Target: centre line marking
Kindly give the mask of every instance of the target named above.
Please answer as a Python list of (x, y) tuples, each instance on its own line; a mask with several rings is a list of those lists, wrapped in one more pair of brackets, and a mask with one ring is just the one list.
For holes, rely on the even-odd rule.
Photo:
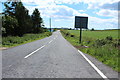
[(48, 43), (50, 43), (54, 40), (52, 40)]
[(10, 68), (12, 65), (9, 65)]
[(78, 50), (78, 51), (85, 59), (91, 66), (95, 69), (102, 78), (107, 78), (95, 65), (85, 56), (82, 52)]
[(34, 51), (23, 58), (27, 58), (39, 50), (45, 47), (45, 45), (43, 45), (43, 46)]

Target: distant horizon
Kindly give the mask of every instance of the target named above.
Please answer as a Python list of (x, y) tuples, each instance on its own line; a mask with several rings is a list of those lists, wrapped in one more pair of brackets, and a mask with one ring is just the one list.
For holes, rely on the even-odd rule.
[[(77, 29), (75, 28), (69, 28), (64, 27), (60, 28), (51, 28), (52, 29)], [(120, 29), (93, 29), (96, 30), (120, 30)], [(92, 30), (90, 29), (81, 29), (84, 30)], [(50, 29), (49, 27), (46, 29)], [(79, 28), (78, 29), (79, 31)]]

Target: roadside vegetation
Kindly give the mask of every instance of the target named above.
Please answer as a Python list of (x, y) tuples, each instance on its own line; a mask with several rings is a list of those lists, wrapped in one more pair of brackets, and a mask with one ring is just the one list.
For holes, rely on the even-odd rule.
[(111, 67), (115, 70), (119, 72), (120, 72), (120, 64), (119, 66), (118, 62), (120, 59), (120, 55), (118, 55), (118, 53), (120, 50), (120, 39), (118, 37), (118, 31), (120, 30), (98, 30), (100, 31), (96, 30), (97, 31), (93, 30), (95, 31), (86, 30), (82, 31), (82, 41), (79, 45), (79, 34), (80, 34), (79, 30), (61, 30), (62, 35), (73, 45), (77, 48), (83, 52), (95, 57), (97, 59), (107, 65)]
[(51, 35), (51, 31), (50, 33), (47, 28), (46, 29), (42, 18), (41, 17), (39, 10), (36, 7), (34, 10), (32, 14), (33, 15), (29, 15), (29, 10), (26, 9), (22, 2), (18, 2), (8, 1), (6, 2), (4, 2), (4, 9), (2, 13), (2, 15), (0, 15), (0, 19), (2, 16), (2, 29), (1, 27), (2, 33), (2, 47), (11, 47), (19, 45), (25, 43), (40, 39), (44, 38)]
[(2, 47), (8, 47), (6, 48), (11, 47), (12, 47), (16, 46), (30, 42), (37, 40), (38, 40), (42, 39), (51, 35), (51, 33), (49, 32), (44, 32), (46, 33), (38, 34), (26, 34), (22, 37), (17, 36), (13, 36), (3, 37), (2, 40)]

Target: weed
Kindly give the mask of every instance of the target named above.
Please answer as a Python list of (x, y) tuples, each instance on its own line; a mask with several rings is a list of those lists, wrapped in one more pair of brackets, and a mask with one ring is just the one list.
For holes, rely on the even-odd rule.
[[(101, 31), (103, 30), (97, 31), (83, 31), (82, 34), (82, 42), (83, 43), (79, 44), (79, 31), (77, 30), (65, 30), (61, 31), (61, 32), (66, 39), (73, 45), (77, 47), (76, 48), (80, 49), (83, 52), (95, 57), (97, 59), (107, 65), (111, 67), (115, 70), (119, 72), (120, 72), (120, 65), (118, 65), (118, 60), (120, 60), (120, 55), (118, 55), (118, 51), (120, 51), (120, 49), (117, 48), (120, 47), (120, 39), (118, 39), (118, 30), (105, 30)], [(69, 35), (74, 35), (75, 37), (76, 38), (69, 36), (65, 36), (66, 33), (69, 33)], [(81, 46), (89, 46), (86, 48)]]
[(5, 47), (11, 47), (25, 43), (29, 42), (40, 39), (44, 38), (51, 35), (51, 33), (49, 32), (44, 32), (46, 33), (36, 34), (26, 34), (22, 37), (14, 36), (3, 37), (2, 40), (2, 46)]

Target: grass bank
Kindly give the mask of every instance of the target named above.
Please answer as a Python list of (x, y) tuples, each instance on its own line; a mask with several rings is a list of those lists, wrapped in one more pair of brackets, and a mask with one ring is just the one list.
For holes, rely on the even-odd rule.
[(2, 47), (13, 47), (23, 44), (28, 43), (33, 41), (42, 39), (51, 35), (51, 33), (49, 32), (44, 32), (46, 33), (34, 34), (26, 34), (22, 37), (14, 36), (3, 37), (2, 40)]
[(105, 64), (109, 66), (115, 70), (119, 72), (120, 72), (120, 65), (118, 65), (118, 60), (120, 60), (120, 55), (118, 55), (118, 51), (120, 51), (120, 39), (118, 39), (118, 30), (105, 30), (101, 31), (103, 30), (97, 31), (83, 31), (82, 34), (82, 41), (80, 45), (79, 42), (79, 30), (61, 30), (62, 33), (65, 38), (74, 46), (83, 52), (88, 54), (94, 57)]

